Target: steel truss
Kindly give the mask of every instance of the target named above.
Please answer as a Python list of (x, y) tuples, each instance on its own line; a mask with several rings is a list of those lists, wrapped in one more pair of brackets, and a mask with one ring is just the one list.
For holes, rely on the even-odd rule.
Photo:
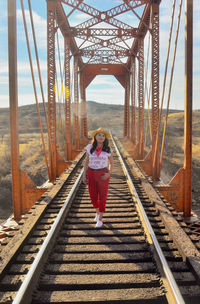
[(141, 39), (139, 42), (139, 59), (138, 78), (138, 130), (139, 148), (139, 159), (143, 159), (144, 157), (144, 41)]
[(136, 73), (136, 66), (135, 57), (132, 57), (131, 60), (131, 75), (130, 73), (131, 79), (130, 87), (131, 93), (130, 91), (131, 101), (131, 136), (131, 140), (135, 146), (136, 142), (136, 85), (135, 81)]
[(152, 131), (151, 129), (152, 137), (152, 174), (154, 179), (158, 179), (159, 177), (159, 158), (158, 149), (156, 149), (156, 139), (158, 130), (159, 120), (159, 5), (157, 4), (152, 4)]
[(94, 37), (98, 36), (119, 37), (128, 37), (128, 39), (137, 37), (137, 28), (129, 29), (122, 29), (104, 28), (81, 28), (71, 27), (71, 35), (75, 37)]
[(65, 136), (66, 140), (65, 145), (66, 145), (65, 150), (65, 156), (66, 160), (71, 160), (72, 158), (72, 149), (71, 130), (71, 100), (70, 83), (71, 85), (70, 78), (70, 57), (71, 59), (70, 50), (70, 46), (69, 44), (70, 42), (68, 37), (65, 37), (64, 44), (64, 58), (65, 78), (65, 87), (64, 91), (65, 97)]
[(134, 9), (149, 2), (150, 1), (134, 0), (129, 2), (129, 5), (125, 4), (125, 3), (115, 7), (109, 10), (102, 12), (84, 3), (83, 0), (61, 0), (61, 2), (66, 4), (83, 12), (95, 18), (96, 17), (98, 17), (98, 19), (104, 22), (106, 19), (106, 22), (108, 18), (112, 18), (118, 15), (129, 11), (132, 9)]
[(50, 172), (50, 180), (53, 181), (56, 179), (57, 165), (57, 161), (56, 138), (56, 114), (55, 91), (55, 16), (54, 11), (55, 13), (55, 7), (53, 2), (48, 1), (47, 4), (47, 48), (48, 78), (48, 106), (49, 128), (49, 142), (50, 140), (49, 147)]
[(87, 111), (86, 98), (85, 85), (84, 72), (81, 72), (80, 75), (80, 85), (81, 103), (81, 135), (82, 143), (87, 142), (88, 135), (87, 120)]
[(74, 97), (73, 114), (73, 122), (75, 137), (75, 147), (78, 151), (80, 147), (80, 142), (79, 125), (79, 90), (78, 73), (78, 59), (76, 55), (74, 58)]
[(125, 137), (129, 137), (130, 135), (130, 75), (127, 73), (125, 77), (126, 77), (125, 87), (125, 91), (124, 114), (124, 135)]
[(80, 50), (80, 51), (79, 55), (90, 58), (90, 57), (97, 56), (102, 57), (106, 57), (115, 56), (119, 58), (124, 58), (128, 56), (129, 56), (130, 52), (127, 50), (124, 51), (120, 50), (121, 51), (115, 50), (117, 51), (111, 50)]

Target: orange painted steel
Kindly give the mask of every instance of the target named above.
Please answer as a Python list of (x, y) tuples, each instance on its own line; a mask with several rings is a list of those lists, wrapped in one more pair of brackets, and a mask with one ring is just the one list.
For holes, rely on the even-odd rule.
[(185, 112), (184, 143), (184, 160), (185, 180), (184, 203), (184, 216), (188, 218), (191, 214), (192, 196), (192, 112), (193, 90), (193, 0), (186, 0), (186, 12), (185, 17), (186, 15), (185, 24), (185, 48), (186, 52), (185, 57)]
[(158, 186), (158, 189), (169, 202), (174, 205), (175, 209), (182, 212), (184, 217), (191, 217), (192, 195), (192, 100), (193, 72), (193, 22), (193, 0), (186, 0), (185, 25), (185, 51), (186, 49), (185, 58), (185, 108), (184, 131), (184, 167), (179, 170), (168, 185), (164, 186)]
[(8, 2), (8, 25), (9, 59), (9, 88), (10, 110), (10, 122), (11, 144), (11, 158), (12, 180), (12, 195), (13, 207), (14, 219), (17, 221), (21, 219), (21, 215), (29, 211), (39, 197), (44, 193), (45, 189), (36, 188), (35, 184), (31, 180), (26, 173), (21, 170), (20, 169), (19, 153), (18, 114), (18, 99), (17, 95), (18, 91), (17, 80), (17, 52), (16, 29), (16, 4), (15, 0)]
[(84, 74), (82, 71), (80, 74), (80, 86), (81, 104), (81, 139), (83, 144), (88, 142), (88, 135), (87, 118), (87, 111), (86, 96), (85, 83), (84, 78)]
[(65, 74), (64, 72), (65, 78), (65, 87), (64, 91), (65, 97), (65, 159), (67, 160), (71, 160), (72, 158), (72, 148), (71, 129), (71, 94), (70, 89), (71, 85), (70, 78), (70, 42), (68, 37), (65, 37), (64, 42), (64, 66)]
[(17, 53), (16, 24), (16, 0), (8, 1), (8, 35), (9, 69), (9, 92), (10, 114), (10, 124), (11, 146), (11, 157), (12, 179), (12, 195), (14, 215), (15, 219), (18, 220), (21, 218), (21, 208), (22, 210), (21, 201), (21, 188), (20, 190), (21, 184), (20, 174), (19, 153), (19, 141), (18, 136), (19, 138), (18, 129), (18, 97), (17, 74)]
[(135, 82), (136, 72), (136, 65), (135, 58), (133, 55), (131, 63), (131, 93), (130, 91), (131, 97), (131, 140), (135, 146), (136, 142), (136, 86)]
[(159, 124), (159, 5), (157, 4), (152, 4), (152, 126), (151, 130), (152, 138), (152, 174), (153, 180), (158, 180), (159, 178), (159, 144), (156, 145), (156, 140)]
[(123, 133), (125, 137), (129, 137), (130, 135), (130, 78), (128, 73), (126, 73), (125, 80), (126, 80), (124, 96), (124, 133)]
[(78, 150), (79, 150), (80, 146), (80, 141), (79, 124), (79, 94), (78, 77), (78, 61), (76, 55), (74, 58), (74, 96), (73, 113), (73, 122), (75, 141), (75, 149)]
[(144, 42), (142, 38), (139, 42), (139, 59), (138, 78), (138, 141), (139, 145), (138, 146), (138, 159), (143, 159), (144, 157)]
[[(81, 0), (63, 0), (57, 1), (47, 0), (47, 46), (48, 68), (48, 115), (50, 180), (54, 181), (63, 171), (70, 164), (63, 159), (58, 150), (56, 142), (56, 112), (55, 89), (55, 31), (59, 28), (64, 38), (65, 102), (65, 159), (72, 160), (87, 141), (88, 132), (87, 125), (86, 89), (97, 75), (113, 75), (125, 89), (124, 116), (124, 136), (129, 137), (134, 145), (133, 155), (145, 172), (155, 180), (159, 179), (159, 147), (156, 143), (156, 137), (158, 133), (159, 119), (159, 6), (161, 1), (139, 0), (132, 1), (124, 0), (123, 3), (108, 10), (102, 11), (88, 5)], [(186, 79), (185, 108), (185, 154), (184, 167), (179, 170), (168, 186), (157, 186), (161, 192), (178, 210), (183, 211), (185, 216), (190, 216), (191, 210), (191, 189), (192, 161), (191, 150), (192, 142), (191, 138), (192, 132), (191, 124), (192, 118), (192, 60), (189, 56), (192, 52), (192, 0), (186, 0), (187, 9)], [(11, 123), (11, 143), (13, 151), (12, 156), (12, 165), (14, 189), (13, 200), (15, 207), (16, 217), (20, 217), (23, 212), (27, 212), (35, 200), (42, 194), (44, 190), (36, 188), (34, 184), (19, 167), (19, 149), (18, 136), (14, 131), (18, 129), (17, 112), (16, 57), (12, 59), (8, 58), (13, 64), (13, 73), (10, 77), (10, 93)], [(148, 30), (152, 35), (152, 120), (151, 124), (152, 148), (145, 157), (144, 144), (144, 39)], [(75, 27), (70, 27), (68, 18), (76, 9), (90, 16), (90, 18)], [(119, 15), (131, 11), (140, 21), (137, 29), (115, 18)], [(70, 88), (70, 58), (74, 56), (74, 78), (73, 129), (71, 131), (71, 108), (72, 102)], [(136, 70), (135, 58), (138, 58), (138, 131), (136, 124), (136, 82), (135, 78)], [(95, 27), (102, 22), (110, 24), (113, 28), (105, 28)], [(66, 17), (63, 5), (71, 6), (72, 10)], [(134, 9), (144, 6), (141, 18)], [(75, 37), (84, 41), (78, 48)], [(134, 38), (131, 48), (125, 41)], [(10, 44), (14, 34), (12, 28), (9, 39)], [(71, 135), (73, 131), (75, 145), (73, 147)], [(81, 101), (79, 110), (79, 88)], [(85, 63), (82, 59), (82, 56), (88, 59)], [(8, 2), (16, 5), (15, 0)], [(14, 19), (10, 20), (12, 27)], [(122, 62), (127, 57), (127, 63)], [(13, 12), (11, 8), (9, 3), (9, 10)], [(85, 43), (90, 46), (83, 47)], [(152, 24), (150, 27), (150, 15)], [(103, 39), (104, 35), (108, 39)]]
[(128, 28), (123, 30), (123, 34), (121, 29), (105, 28), (83, 28), (71, 27), (71, 35), (75, 37), (81, 38), (85, 36), (86, 37), (108, 36), (114, 37), (113, 36), (122, 38), (122, 36), (128, 39), (132, 38), (134, 37), (135, 39), (138, 35), (137, 34), (137, 28)]
[(50, 177), (50, 181), (54, 181), (56, 179), (57, 163), (57, 158), (56, 135), (56, 111), (55, 88), (55, 6), (54, 2), (47, 1), (47, 55), (48, 77), (48, 106), (49, 128), (49, 155)]

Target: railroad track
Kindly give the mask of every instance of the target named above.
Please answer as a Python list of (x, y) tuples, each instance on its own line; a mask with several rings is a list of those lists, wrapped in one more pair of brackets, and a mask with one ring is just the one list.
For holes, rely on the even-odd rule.
[[(30, 234), (2, 273), (0, 280), (0, 303), (30, 303), (34, 304), (43, 303), (132, 303), (185, 303), (200, 303), (200, 287), (194, 273), (189, 264), (184, 261), (161, 219), (159, 213), (154, 204), (142, 187), (141, 180), (138, 176), (132, 175), (128, 178), (128, 170), (122, 168), (123, 159), (119, 157), (114, 145), (114, 169), (110, 183), (106, 212), (104, 218), (104, 224), (101, 229), (95, 228), (94, 217), (95, 213), (90, 202), (87, 186), (81, 183), (81, 164), (64, 185), (48, 206)], [(143, 222), (146, 216), (152, 227), (149, 233), (149, 225)], [(142, 214), (141, 208), (147, 212)], [(169, 266), (169, 272), (165, 271)], [(159, 251), (160, 257), (155, 250)]]

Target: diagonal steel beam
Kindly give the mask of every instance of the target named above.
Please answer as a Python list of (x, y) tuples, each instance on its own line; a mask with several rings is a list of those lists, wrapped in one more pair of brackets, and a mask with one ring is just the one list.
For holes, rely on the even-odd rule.
[[(125, 4), (122, 4), (111, 9), (106, 11), (101, 12), (101, 11), (95, 9), (95, 14), (92, 15), (92, 10), (90, 10), (90, 15), (94, 16), (92, 17), (94, 18), (89, 19), (82, 23), (76, 26), (76, 27), (81, 28), (87, 28), (95, 25), (101, 22), (106, 22), (119, 28), (126, 29), (134, 29), (131, 26), (114, 18), (116, 16), (134, 9), (143, 5), (150, 2), (148, 1), (150, 0), (141, 1), (143, 0), (135, 0), (129, 2), (129, 5)], [(86, 13), (87, 13), (86, 10), (81, 10), (81, 4), (78, 8), (78, 9)], [(66, 2), (68, 0), (61, 0)], [(73, 2), (72, 0), (68, 2)], [(87, 6), (85, 3), (84, 5)], [(90, 9), (91, 7), (88, 6)]]
[(110, 48), (111, 50), (115, 50), (125, 52), (130, 49), (126, 48), (116, 45), (112, 44), (114, 45), (109, 45), (109, 43), (105, 45), (99, 44), (95, 44), (82, 48), (80, 48), (80, 51), (95, 50), (105, 47), (103, 48)]
[(83, 4), (83, 0), (60, 0), (61, 2), (79, 10), (93, 17), (97, 17), (101, 19), (103, 21), (107, 18), (112, 18), (123, 13), (141, 6), (145, 4), (151, 2), (148, 0), (135, 0), (129, 1), (129, 5), (128, 5), (125, 3), (119, 5), (109, 10), (105, 11), (102, 12), (102, 11), (95, 9), (95, 8), (84, 3)]
[(71, 34), (75, 37), (88, 37), (107, 36), (124, 37), (124, 36), (129, 38), (136, 37), (137, 37), (137, 28), (131, 29), (124, 29), (124, 30), (113, 28), (81, 28), (71, 27)]
[[(127, 5), (132, 11), (139, 20), (145, 25), (148, 30), (150, 30), (149, 26), (147, 26), (149, 25), (145, 23), (143, 19), (142, 21), (142, 17), (141, 19), (140, 17), (135, 11), (133, 7), (131, 7), (130, 2), (129, 0), (123, 0), (123, 2), (127, 4)], [(150, 4), (150, 1), (146, 1), (147, 4), (149, 2)]]

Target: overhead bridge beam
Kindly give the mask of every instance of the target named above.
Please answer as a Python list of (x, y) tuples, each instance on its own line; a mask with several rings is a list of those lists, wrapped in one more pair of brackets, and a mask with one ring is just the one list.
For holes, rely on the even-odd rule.
[(89, 58), (94, 56), (105, 57), (116, 56), (114, 57), (123, 58), (131, 55), (129, 50), (123, 50), (118, 51), (112, 50), (80, 50), (79, 55), (86, 57), (90, 57)]
[(122, 37), (127, 36), (131, 38), (134, 38), (138, 36), (137, 33), (137, 28), (125, 29), (120, 29), (102, 28), (81, 28), (71, 27), (71, 32), (70, 34), (75, 37), (85, 36), (86, 37), (106, 36), (118, 37)]
[(93, 17), (99, 17), (97, 18), (101, 20), (99, 21), (103, 21), (107, 18), (112, 18), (121, 14), (129, 11), (132, 9), (134, 9), (143, 5), (150, 2), (150, 0), (134, 0), (130, 1), (129, 5), (128, 5), (125, 3), (119, 5), (109, 10), (103, 12), (98, 10), (95, 8), (86, 4), (87, 3), (83, 3), (83, 0), (61, 0), (62, 3), (66, 4), (87, 14)]

